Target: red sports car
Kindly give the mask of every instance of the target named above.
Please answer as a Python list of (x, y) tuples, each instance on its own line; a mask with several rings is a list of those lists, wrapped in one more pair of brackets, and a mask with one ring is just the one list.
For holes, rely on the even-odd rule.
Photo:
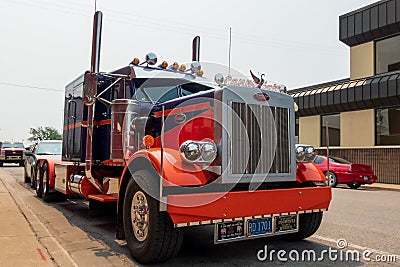
[(371, 184), (377, 182), (377, 176), (373, 172), (371, 165), (359, 164), (355, 164), (341, 158), (333, 157), (329, 157), (329, 168), (330, 170), (328, 175), (328, 170), (327, 157), (325, 156), (317, 155), (314, 160), (315, 164), (320, 167), (321, 171), (326, 175), (328, 184), (333, 187), (336, 187), (337, 184), (347, 184), (350, 188), (355, 189), (359, 188), (362, 184)]

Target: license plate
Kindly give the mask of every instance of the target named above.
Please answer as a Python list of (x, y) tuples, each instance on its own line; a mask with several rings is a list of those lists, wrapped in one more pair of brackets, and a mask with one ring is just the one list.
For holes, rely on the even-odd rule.
[(222, 241), (244, 237), (244, 222), (242, 221), (233, 221), (235, 222), (230, 222), (218, 223), (216, 228), (217, 232), (217, 241)]
[(272, 218), (268, 218), (252, 219), (247, 221), (247, 236), (255, 236), (266, 235), (272, 233)]
[(287, 215), (283, 216), (279, 216), (275, 217), (275, 231), (276, 233), (281, 232), (286, 232), (293, 231), (297, 230), (297, 215)]

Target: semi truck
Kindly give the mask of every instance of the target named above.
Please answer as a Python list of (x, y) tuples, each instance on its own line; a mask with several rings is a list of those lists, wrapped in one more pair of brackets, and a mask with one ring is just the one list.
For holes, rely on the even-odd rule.
[[(281, 235), (290, 240), (301, 240), (314, 234), (320, 225), (323, 213), (328, 209), (331, 199), (331, 188), (325, 185), (325, 176), (312, 161), (315, 155), (313, 147), (305, 145), (295, 146), (295, 104), (293, 98), (285, 93), (265, 89), (262, 79), (255, 77), (253, 81), (244, 83), (240, 86), (226, 85), (223, 74), (217, 73), (214, 81), (208, 81), (204, 76), (204, 70), (199, 62), (199, 36), (193, 40), (192, 62), (185, 64), (162, 62), (158, 65), (155, 53), (148, 53), (143, 61), (135, 58), (129, 64), (111, 72), (101, 72), (99, 68), (102, 12), (97, 11), (94, 17), (91, 68), (66, 86), (64, 98), (64, 118), (62, 160), (40, 159), (37, 165), (35, 185), (37, 196), (51, 202), (51, 196), (55, 191), (66, 196), (80, 197), (89, 200), (89, 210), (98, 208), (102, 203), (116, 206), (116, 239), (126, 239), (128, 249), (134, 258), (143, 263), (162, 262), (177, 254), (181, 246), (185, 228), (214, 225), (214, 244)], [(111, 182), (118, 184), (116, 192), (109, 191)]]

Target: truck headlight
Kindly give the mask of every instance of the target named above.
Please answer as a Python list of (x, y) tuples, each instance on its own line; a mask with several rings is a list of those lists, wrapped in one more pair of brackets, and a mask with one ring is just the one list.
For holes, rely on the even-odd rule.
[(196, 143), (192, 141), (187, 141), (183, 143), (180, 148), (180, 151), (183, 157), (189, 161), (197, 161), (200, 157), (201, 155), (200, 146)]
[(315, 150), (313, 146), (307, 145), (297, 145), (295, 146), (296, 160), (299, 162), (310, 162), (314, 161), (315, 155)]
[(306, 152), (305, 156), (305, 160), (308, 162), (310, 162), (314, 161), (315, 157), (315, 151), (314, 147), (310, 146), (308, 147), (306, 147), (305, 152)]
[(205, 161), (212, 162), (216, 157), (217, 153), (217, 149), (214, 143), (208, 142), (202, 146), (201, 151), (202, 159)]
[(305, 158), (305, 154), (304, 147), (300, 146), (296, 146), (295, 150), (296, 156), (296, 160), (300, 162), (303, 162)]
[(205, 141), (207, 142), (199, 141), (194, 141), (188, 140), (190, 141), (185, 141), (180, 147), (180, 152), (183, 158), (188, 161), (190, 162), (199, 163), (208, 163), (214, 161), (217, 155), (217, 150), (216, 146), (213, 142)]

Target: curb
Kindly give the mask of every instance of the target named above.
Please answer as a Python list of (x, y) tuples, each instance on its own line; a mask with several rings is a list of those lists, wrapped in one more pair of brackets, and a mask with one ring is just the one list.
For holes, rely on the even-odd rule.
[(392, 191), (396, 192), (400, 192), (400, 186), (398, 186), (399, 188), (389, 186), (391, 187), (389, 187), (377, 185), (363, 185), (362, 187), (374, 190)]
[[(38, 241), (46, 250), (54, 264), (58, 266), (70, 266), (77, 267), (78, 265), (72, 258), (71, 256), (51, 234), (47, 228), (39, 219), (16, 193), (16, 191), (12, 184), (14, 184), (14, 181), (9, 179), (9, 177), (3, 176), (2, 182), (9, 193), (14, 202), (28, 223), (31, 229), (36, 236)], [(16, 185), (20, 186), (16, 181), (15, 182)], [(57, 257), (53, 256), (57, 255)]]

